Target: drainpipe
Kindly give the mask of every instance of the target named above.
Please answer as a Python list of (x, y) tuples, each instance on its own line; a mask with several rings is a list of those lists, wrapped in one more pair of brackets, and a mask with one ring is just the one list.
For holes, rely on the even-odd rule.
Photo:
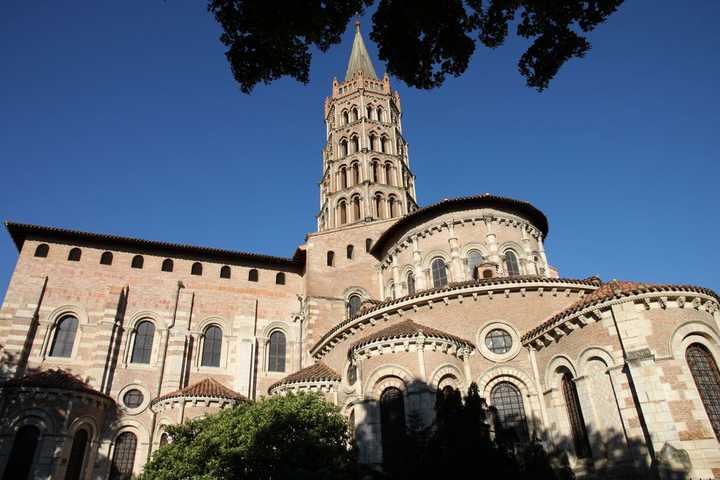
[(253, 346), (251, 353), (250, 363), (252, 367), (250, 374), (250, 387), (249, 396), (252, 400), (256, 399), (257, 369), (258, 361), (257, 363), (258, 349), (257, 331), (258, 315), (258, 306), (259, 300), (255, 299), (254, 312), (253, 335)]

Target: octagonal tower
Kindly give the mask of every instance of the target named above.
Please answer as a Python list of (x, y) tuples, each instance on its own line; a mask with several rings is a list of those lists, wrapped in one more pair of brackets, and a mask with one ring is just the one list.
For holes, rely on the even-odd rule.
[(391, 90), (389, 76), (385, 74), (382, 80), (378, 79), (361, 35), (358, 21), (356, 23), (356, 32), (344, 82), (333, 79), (332, 95), (325, 100), (326, 144), (323, 150), (323, 174), (320, 184), (320, 210), (317, 216), (318, 231), (340, 228), (363, 221), (371, 221), (400, 217), (417, 209), (415, 190), (415, 177), (410, 169), (407, 143), (402, 133), (400, 97), (397, 91)]

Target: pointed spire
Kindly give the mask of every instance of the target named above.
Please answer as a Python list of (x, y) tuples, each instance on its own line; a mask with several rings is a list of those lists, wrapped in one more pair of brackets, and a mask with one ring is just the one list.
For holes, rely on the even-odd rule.
[(350, 80), (358, 71), (362, 71), (365, 75), (374, 79), (378, 79), (371, 61), (360, 32), (360, 23), (358, 19), (355, 23), (356, 30), (351, 53), (346, 74), (345, 81)]

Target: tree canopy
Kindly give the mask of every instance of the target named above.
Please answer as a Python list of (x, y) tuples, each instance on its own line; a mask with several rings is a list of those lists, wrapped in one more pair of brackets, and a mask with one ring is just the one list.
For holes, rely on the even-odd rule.
[(314, 394), (291, 395), (268, 398), (234, 407), (210, 416), (166, 428), (172, 440), (157, 451), (146, 465), (139, 480), (177, 480), (190, 478), (204, 480), (225, 478), (260, 479), (325, 479), (329, 480), (351, 478), (357, 465), (348, 446), (350, 438), (346, 421), (335, 407)]
[[(607, 19), (622, 4), (624, 0), (443, 0), (378, 0), (377, 8), (372, 17), (371, 39), (377, 44), (380, 60), (384, 62), (388, 73), (417, 88), (429, 89), (441, 86), (447, 76), (458, 76), (465, 73), (477, 45), (495, 49), (503, 44), (512, 30), (520, 37), (532, 42), (518, 60), (518, 69), (528, 86), (543, 91), (565, 62), (572, 58), (583, 58), (591, 46), (585, 35)], [(323, 52), (339, 42), (351, 19), (373, 4), (375, 0), (304, 0), (288, 2), (283, 0), (209, 0), (208, 8), (223, 29), (220, 40), (227, 48), (226, 55), (235, 79), (243, 92), (248, 93), (259, 83), (269, 83), (285, 75), (304, 83), (308, 83), (312, 46)]]

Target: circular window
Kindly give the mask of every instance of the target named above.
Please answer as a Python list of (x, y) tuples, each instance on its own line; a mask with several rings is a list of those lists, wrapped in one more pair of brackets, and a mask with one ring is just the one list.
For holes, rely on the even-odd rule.
[(347, 376), (348, 384), (350, 385), (354, 385), (357, 380), (357, 366), (355, 365), (351, 365), (348, 369)]
[(510, 351), (513, 343), (511, 335), (506, 331), (502, 329), (494, 329), (489, 332), (485, 338), (486, 347), (492, 352), (496, 354), (504, 354)]
[(123, 397), (123, 402), (126, 407), (132, 409), (139, 407), (143, 403), (144, 397), (141, 391), (136, 389), (133, 389), (126, 392)]

